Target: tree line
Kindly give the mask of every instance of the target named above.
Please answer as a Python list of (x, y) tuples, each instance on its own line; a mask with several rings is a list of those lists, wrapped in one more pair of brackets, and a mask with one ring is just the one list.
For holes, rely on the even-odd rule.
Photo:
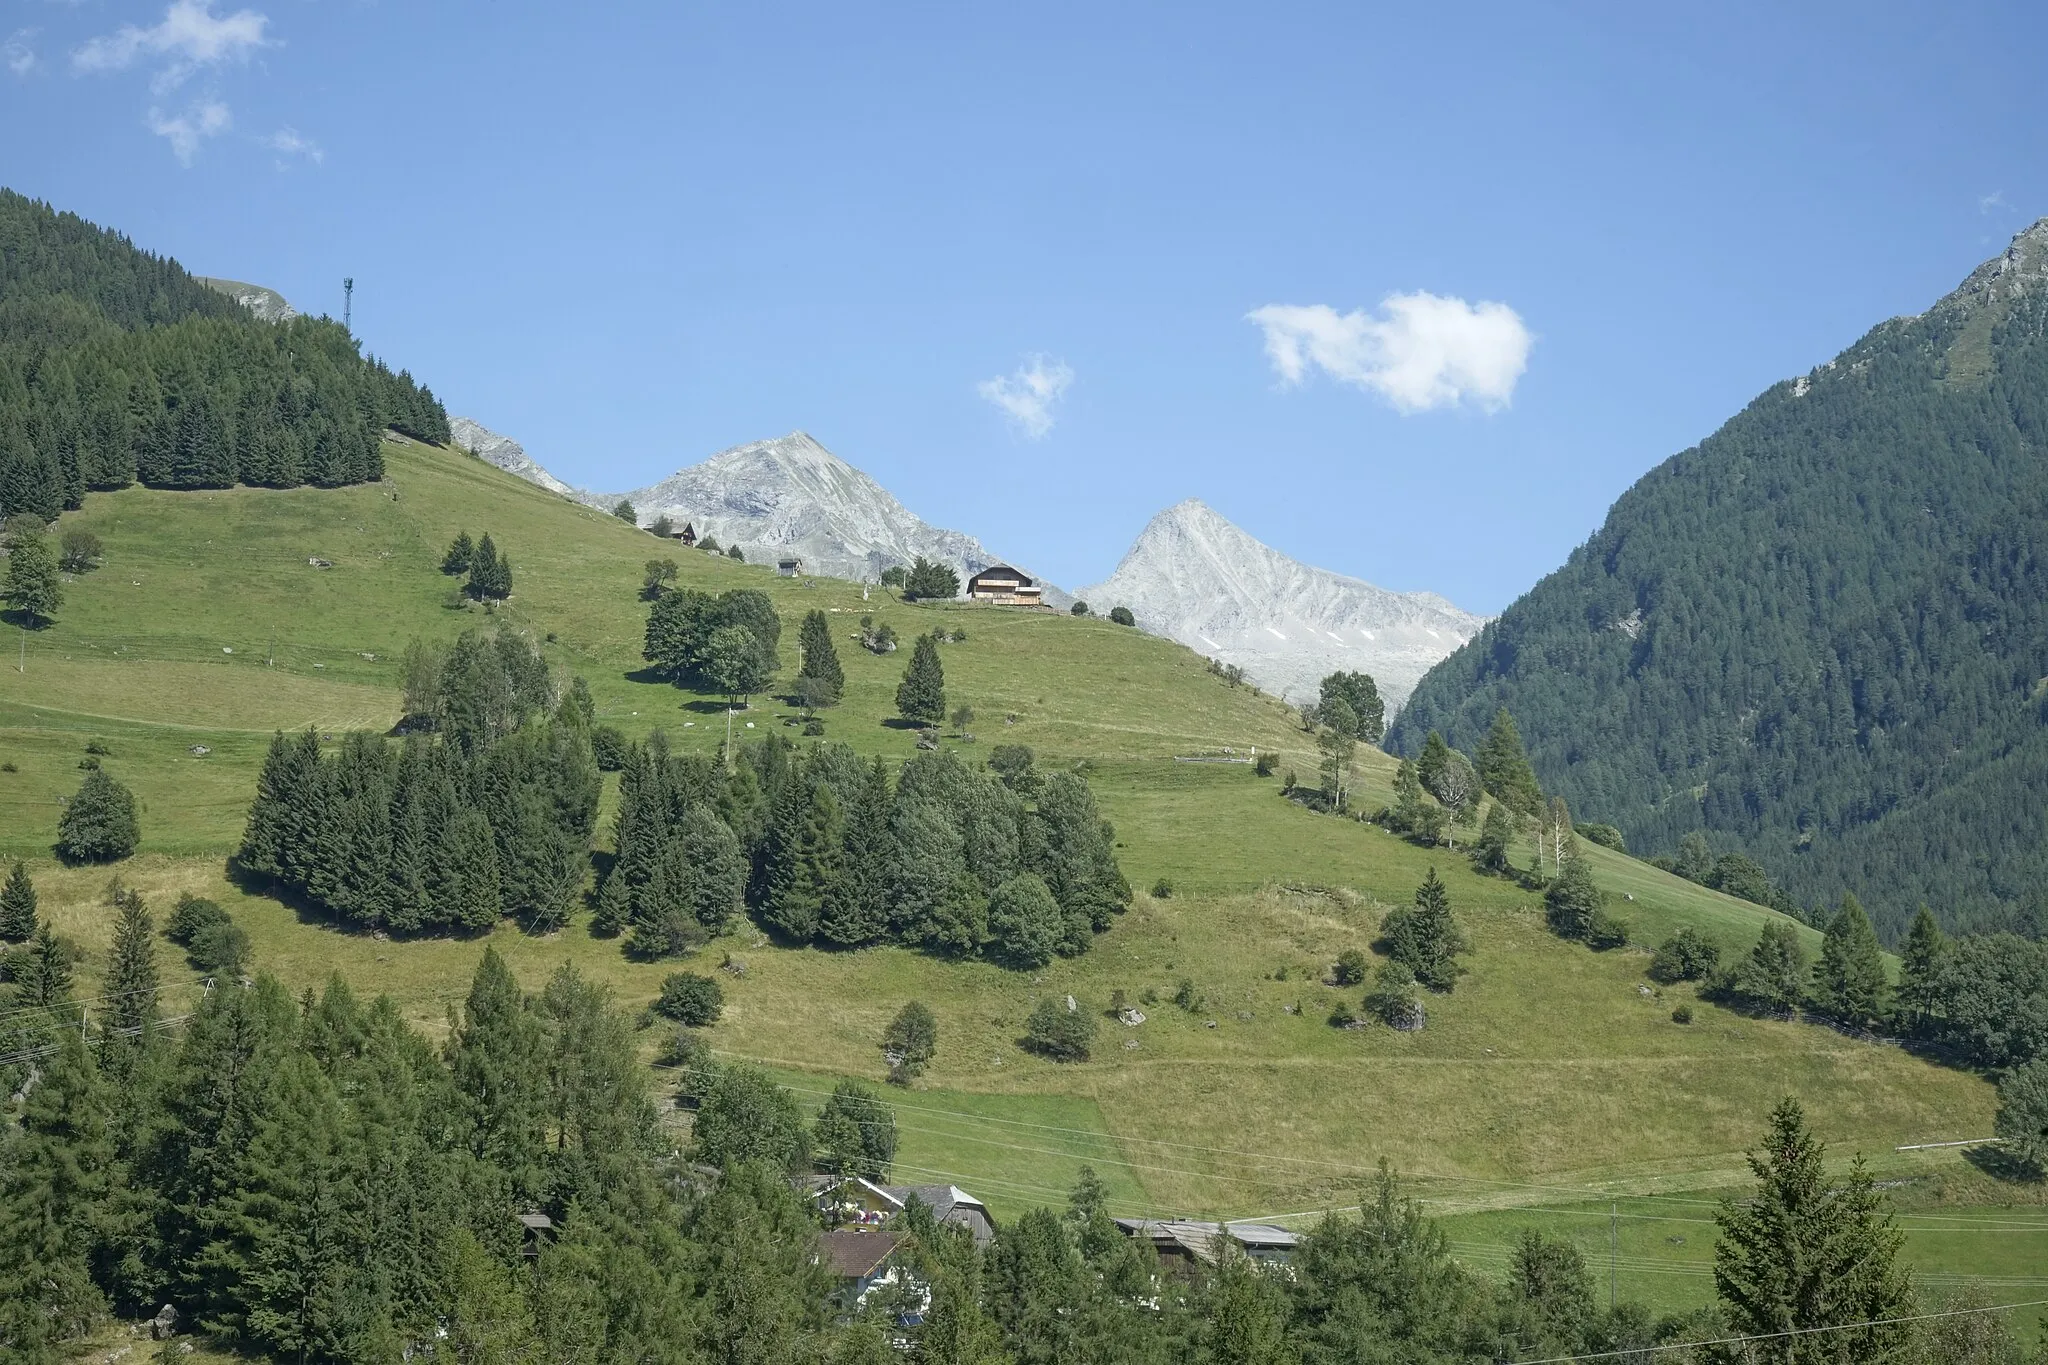
[(144, 253), (120, 236), (11, 192), (0, 191), (0, 503), (0, 516), (29, 513), (49, 522), (80, 504), (86, 491), (142, 483), (157, 487), (336, 486), (381, 478), (381, 433), (388, 426), (436, 443), (448, 440), (447, 416), (432, 392), (359, 352), (354, 338), (332, 320), (301, 317), (267, 324), (188, 274), (173, 261)]
[(677, 1097), (694, 1112), (687, 1143), (668, 1135), (626, 1009), (566, 964), (530, 994), (488, 948), (440, 1046), (413, 1029), (390, 999), (361, 1000), (339, 976), (296, 998), (269, 974), (211, 990), (177, 1031), (160, 1026), (151, 916), (132, 896), (122, 905), (115, 952), (135, 987), (85, 1029), (61, 1012), (32, 1047), (34, 1074), (10, 1093), (0, 1134), (0, 1349), (25, 1365), (55, 1365), (110, 1319), (169, 1321), (177, 1335), (253, 1355), (331, 1365), (418, 1360), (873, 1365), (906, 1359), (940, 1365), (1059, 1362), (1081, 1365), (1338, 1365), (1372, 1359), (1427, 1364), (1648, 1351), (1684, 1365), (1724, 1358), (1708, 1343), (1744, 1335), (1759, 1358), (1940, 1365), (2023, 1359), (2003, 1319), (1987, 1313), (1898, 1321), (1982, 1302), (1915, 1293), (1890, 1207), (1860, 1162), (1832, 1175), (1796, 1104), (1782, 1102), (1750, 1159), (1754, 1187), (1715, 1210), (1714, 1302), (1662, 1317), (1633, 1302), (1602, 1303), (1589, 1260), (1572, 1239), (1523, 1231), (1501, 1277), (1476, 1274), (1384, 1164), (1350, 1212), (1328, 1214), (1306, 1231), (1285, 1270), (1258, 1265), (1224, 1237), (1211, 1258), (1174, 1272), (1114, 1221), (1105, 1185), (1085, 1167), (1065, 1207), (1037, 1207), (1001, 1224), (986, 1250), (914, 1198), (896, 1224), (899, 1277), (856, 1302), (820, 1262), (821, 1211), (792, 1178), (813, 1170), (884, 1175), (894, 1154), (894, 1114), (870, 1088), (847, 1082), (810, 1118), (789, 1093), (747, 1064), (684, 1065)]
[(350, 733), (330, 753), (313, 730), (273, 738), (235, 862), (242, 871), (303, 899), (351, 927), (405, 933), (483, 931), (509, 913), (538, 931), (561, 924), (583, 884), (599, 795), (599, 774), (590, 748), (591, 708), (587, 690), (571, 686), (560, 696), (531, 641), (507, 631), (489, 636), (472, 630), (461, 635), (441, 658), (416, 649), (407, 656), (407, 709), (417, 726), (398, 743), (376, 734)]
[(1130, 901), (1130, 889), (1115, 857), (1113, 832), (1098, 811), (1085, 778), (1073, 772), (1040, 773), (1023, 746), (1008, 746), (988, 770), (971, 768), (950, 751), (918, 754), (893, 776), (880, 759), (863, 760), (842, 743), (818, 743), (805, 752), (775, 735), (742, 746), (731, 768), (704, 756), (673, 754), (660, 731), (632, 748), (622, 769), (612, 860), (599, 887), (595, 925), (600, 932), (629, 933), (631, 950), (655, 957), (687, 952), (745, 912), (786, 942), (851, 947), (890, 941), (953, 957), (982, 954), (1018, 967), (1041, 967), (1055, 956), (1079, 955)]

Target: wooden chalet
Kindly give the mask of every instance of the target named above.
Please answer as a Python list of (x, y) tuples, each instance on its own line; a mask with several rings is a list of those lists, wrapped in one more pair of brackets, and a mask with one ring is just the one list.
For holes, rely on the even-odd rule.
[(792, 556), (780, 559), (777, 564), (777, 571), (780, 576), (792, 578), (800, 576), (803, 572), (803, 560), (799, 557)]
[(966, 594), (969, 600), (1005, 605), (1042, 606), (1042, 588), (1028, 575), (1009, 565), (993, 565), (970, 577), (966, 586)]
[(670, 533), (671, 538), (685, 548), (694, 548), (698, 541), (698, 536), (695, 531), (693, 523), (686, 522), (680, 529), (672, 529)]
[(994, 1225), (985, 1204), (954, 1185), (879, 1185), (862, 1177), (811, 1177), (801, 1185), (815, 1200), (819, 1215), (832, 1227), (857, 1229), (882, 1227), (903, 1213), (913, 1196), (926, 1205), (937, 1222), (965, 1228), (984, 1249), (994, 1239)]

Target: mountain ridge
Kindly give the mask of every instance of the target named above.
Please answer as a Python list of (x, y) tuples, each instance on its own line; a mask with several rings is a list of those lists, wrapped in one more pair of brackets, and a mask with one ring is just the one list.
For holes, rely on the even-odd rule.
[(1396, 593), (1351, 576), (1301, 563), (1258, 540), (1196, 498), (1188, 498), (1153, 516), (1109, 578), (1080, 593), (1098, 611), (1127, 606), (1142, 629), (1172, 638), (1219, 662), (1238, 665), (1258, 684), (1299, 704), (1312, 699), (1322, 676), (1340, 670), (1363, 670), (1374, 677), (1391, 708), (1399, 706), (1430, 666), (1472, 637), (1483, 620), (1432, 592)]

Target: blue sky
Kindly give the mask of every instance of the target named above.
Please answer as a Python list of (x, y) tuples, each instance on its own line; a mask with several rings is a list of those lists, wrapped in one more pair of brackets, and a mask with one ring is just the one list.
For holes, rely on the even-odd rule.
[(802, 428), (878, 478), (915, 510), (1073, 586), (1103, 578), (1153, 512), (1192, 495), (1302, 560), (1494, 612), (1563, 559), (1635, 477), (1710, 431), (1767, 385), (1825, 360), (1884, 317), (1921, 310), (2048, 206), (2048, 108), (2038, 73), (2048, 22), (2039, 5), (1626, 6), (1622, 5), (536, 5), (345, 0), (7, 0), (0, 8), (0, 182), (122, 230), (198, 271), (268, 283), (305, 310), (340, 312), (340, 277), (355, 276), (357, 333), (569, 480), (604, 489), (642, 484), (731, 444)]

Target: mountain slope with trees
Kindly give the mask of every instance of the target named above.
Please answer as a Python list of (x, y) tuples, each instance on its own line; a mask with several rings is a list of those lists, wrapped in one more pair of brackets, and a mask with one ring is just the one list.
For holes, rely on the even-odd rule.
[(2048, 221), (2044, 219), (1922, 316), (1887, 321), (1831, 363), (1769, 390), (1702, 444), (1667, 460), (1621, 497), (1588, 543), (1425, 679), (1388, 737), (1394, 752), (1417, 753), (1431, 729), (1469, 751), (1504, 705), (1522, 725), (1538, 775), (1584, 818), (1613, 822), (1639, 854), (1671, 853), (1689, 831), (1758, 860), (1802, 905), (1827, 905), (1852, 888), (1892, 940), (1923, 901), (1952, 929), (2044, 929), (2048, 921), (2048, 516)]
[(84, 492), (142, 483), (160, 487), (337, 486), (381, 478), (381, 433), (388, 427), (437, 443), (448, 439), (447, 415), (429, 390), (358, 352), (355, 340), (333, 320), (294, 316), (272, 323), (165, 258), (149, 254), (119, 234), (0, 189), (0, 516), (32, 514), (47, 522), (80, 505)]

